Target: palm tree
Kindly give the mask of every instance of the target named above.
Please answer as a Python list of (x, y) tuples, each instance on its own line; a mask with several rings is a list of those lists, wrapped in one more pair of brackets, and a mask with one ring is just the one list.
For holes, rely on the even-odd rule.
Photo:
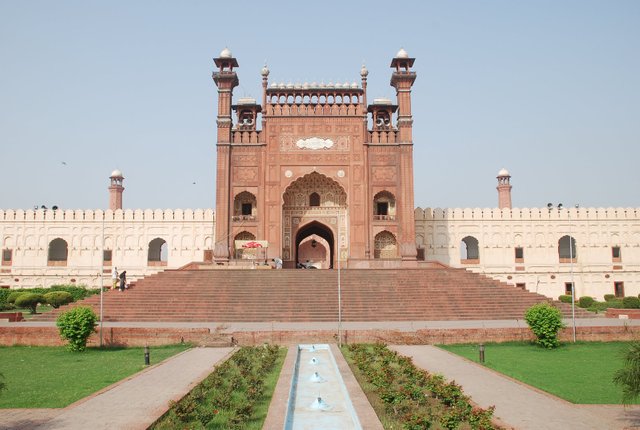
[(624, 355), (625, 366), (614, 374), (613, 382), (618, 385), (622, 385), (623, 396), (622, 400), (624, 404), (628, 404), (637, 399), (640, 395), (640, 341), (635, 341), (630, 344), (629, 348)]

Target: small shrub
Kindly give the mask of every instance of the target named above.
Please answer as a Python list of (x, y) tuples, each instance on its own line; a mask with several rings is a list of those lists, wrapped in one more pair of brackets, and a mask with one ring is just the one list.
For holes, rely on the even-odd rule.
[(565, 303), (570, 303), (572, 302), (571, 295), (560, 295), (558, 299), (560, 302)]
[(639, 298), (634, 296), (629, 296), (631, 297), (624, 297), (622, 300), (623, 308), (628, 309), (636, 309), (640, 308), (640, 300)]
[(43, 296), (46, 302), (46, 303), (50, 304), (53, 308), (58, 308), (63, 305), (73, 302), (73, 297), (70, 293), (63, 291), (54, 291), (48, 293)]
[(559, 345), (558, 336), (559, 330), (565, 326), (562, 321), (562, 316), (559, 310), (545, 302), (531, 306), (525, 313), (525, 320), (537, 338), (536, 343), (546, 348), (554, 348)]
[(29, 308), (31, 315), (36, 313), (37, 304), (45, 302), (44, 298), (42, 294), (32, 293), (23, 293), (16, 298), (15, 303), (16, 307), (21, 308)]
[(605, 294), (604, 297), (605, 302), (608, 302), (616, 299), (615, 295), (613, 294)]
[(578, 302), (578, 306), (581, 308), (587, 308), (593, 305), (595, 301), (592, 297), (586, 296), (582, 297), (581, 296)]
[(16, 299), (21, 295), (27, 293), (24, 291), (13, 291), (7, 296), (6, 303), (13, 304), (15, 304)]
[(75, 352), (85, 351), (87, 341), (89, 337), (94, 331), (95, 324), (98, 318), (91, 308), (79, 306), (62, 313), (58, 316), (56, 324), (58, 327), (61, 338), (69, 341), (68, 349)]

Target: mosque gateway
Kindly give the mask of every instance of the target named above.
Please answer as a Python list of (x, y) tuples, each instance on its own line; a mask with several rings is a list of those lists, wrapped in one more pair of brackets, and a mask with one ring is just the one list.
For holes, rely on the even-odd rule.
[(0, 287), (15, 288), (72, 283), (95, 287), (109, 284), (112, 267), (122, 267), (133, 280), (164, 269), (200, 264), (223, 268), (260, 267), (278, 256), (286, 269), (302, 263), (321, 269), (372, 268), (425, 267), (443, 264), (483, 273), (507, 283), (555, 298), (575, 287), (576, 297), (592, 296), (601, 301), (605, 294), (630, 295), (640, 294), (640, 208), (511, 208), (511, 174), (503, 168), (497, 175), (498, 207), (490, 209), (415, 209), (414, 202), (411, 91), (417, 74), (413, 71), (414, 60), (402, 48), (391, 60), (390, 84), (397, 92), (394, 100), (367, 97), (367, 67), (361, 67), (359, 82), (270, 83), (268, 67), (262, 68), (262, 100), (234, 97), (233, 91), (239, 84), (238, 61), (226, 47), (214, 61), (213, 79), (218, 91), (216, 190), (216, 210), (165, 209), (161, 210), (123, 209), (124, 174), (116, 169), (109, 178), (109, 210), (0, 209), (0, 237), (2, 249)]

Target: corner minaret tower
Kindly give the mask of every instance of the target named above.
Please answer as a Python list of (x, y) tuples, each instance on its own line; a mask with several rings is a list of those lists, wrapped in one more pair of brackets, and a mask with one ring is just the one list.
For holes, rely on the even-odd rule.
[(512, 209), (511, 191), (512, 187), (510, 184), (510, 180), (511, 176), (507, 170), (503, 168), (499, 172), (497, 178), (498, 182), (497, 191), (498, 189), (499, 209)]
[(390, 85), (396, 89), (397, 103), (397, 124), (398, 132), (396, 141), (399, 146), (399, 176), (400, 180), (398, 206), (401, 213), (399, 228), (399, 234), (400, 252), (402, 260), (415, 260), (417, 255), (415, 240), (414, 193), (413, 176), (413, 152), (412, 131), (411, 90), (416, 78), (416, 73), (410, 70), (416, 58), (410, 58), (407, 52), (401, 48), (392, 60), (390, 67), (394, 69), (391, 79)]
[(121, 171), (116, 169), (112, 172), (110, 176), (109, 197), (109, 209), (113, 211), (120, 209), (122, 209), (122, 197), (124, 189), (123, 184), (124, 177)]
[(218, 88), (217, 142), (217, 169), (216, 178), (217, 184), (215, 221), (215, 237), (214, 258), (218, 261), (228, 261), (231, 247), (231, 221), (230, 214), (231, 208), (230, 169), (232, 134), (232, 98), (233, 90), (239, 83), (234, 67), (238, 67), (238, 63), (229, 49), (225, 47), (214, 61), (218, 70), (212, 73), (212, 77)]

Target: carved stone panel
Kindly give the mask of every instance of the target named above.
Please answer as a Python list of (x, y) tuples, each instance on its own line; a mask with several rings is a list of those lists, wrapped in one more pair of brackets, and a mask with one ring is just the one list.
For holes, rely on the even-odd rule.
[(233, 166), (233, 181), (237, 183), (239, 182), (242, 183), (253, 182), (257, 181), (258, 177), (258, 167), (254, 166)]
[(372, 176), (375, 182), (393, 182), (397, 180), (397, 170), (395, 166), (383, 166), (379, 167), (372, 167)]

